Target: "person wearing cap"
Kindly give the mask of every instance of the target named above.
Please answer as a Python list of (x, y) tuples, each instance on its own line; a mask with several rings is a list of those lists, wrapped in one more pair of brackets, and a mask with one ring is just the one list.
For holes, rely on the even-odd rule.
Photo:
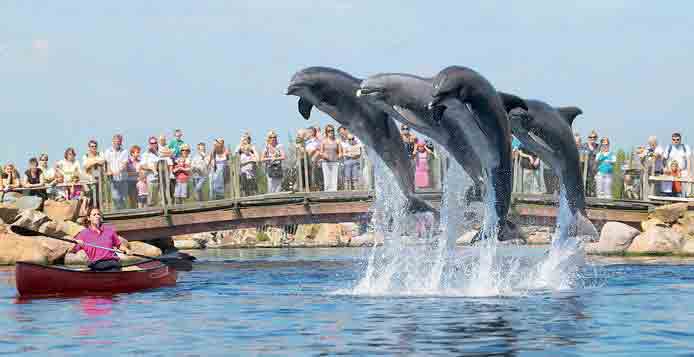
[(180, 147), (181, 156), (176, 159), (172, 172), (175, 178), (174, 200), (175, 204), (183, 204), (188, 197), (188, 183), (191, 173), (190, 146), (187, 144), (182, 144)]
[[(678, 167), (681, 177), (688, 177), (691, 172), (691, 150), (689, 146), (682, 143), (682, 137), (680, 133), (676, 132), (672, 134), (671, 140), (671, 144), (665, 148), (663, 157), (664, 161), (664, 166), (668, 168), (671, 167), (671, 163), (676, 160), (678, 163)], [(690, 192), (690, 184), (686, 183), (682, 185), (683, 192), (685, 196)]]
[(161, 198), (159, 192), (160, 188), (160, 184), (158, 166), (161, 159), (170, 160), (170, 158), (161, 158), (159, 155), (159, 146), (157, 138), (151, 135), (148, 140), (148, 144), (147, 149), (142, 156), (140, 170), (145, 173), (148, 190), (147, 201), (147, 205), (151, 207), (159, 204)]
[(174, 137), (168, 144), (168, 148), (171, 150), (173, 159), (174, 158), (176, 158), (180, 157), (181, 153), (181, 147), (184, 143), (183, 138), (182, 140), (183, 134), (183, 133), (181, 129), (176, 129), (174, 132)]
[(347, 134), (347, 145), (343, 146), (344, 182), (345, 189), (350, 190), (355, 190), (360, 187), (361, 167), (360, 162), (362, 155), (362, 146), (352, 134)]

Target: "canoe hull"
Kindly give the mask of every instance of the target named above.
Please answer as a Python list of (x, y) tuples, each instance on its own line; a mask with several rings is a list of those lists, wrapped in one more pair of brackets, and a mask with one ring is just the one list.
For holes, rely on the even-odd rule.
[(148, 289), (176, 285), (177, 271), (156, 261), (151, 261), (137, 265), (143, 270), (111, 272), (103, 272), (81, 271), (64, 268), (21, 262), (16, 263), (16, 286), (20, 296), (80, 295), (93, 293), (97, 294), (130, 292)]

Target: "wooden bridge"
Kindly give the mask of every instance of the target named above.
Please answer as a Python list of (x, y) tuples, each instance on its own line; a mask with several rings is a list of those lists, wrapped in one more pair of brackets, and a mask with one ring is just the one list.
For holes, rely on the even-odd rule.
[[(243, 198), (194, 203), (169, 207), (165, 210), (160, 208), (125, 210), (105, 214), (107, 222), (114, 224), (120, 233), (129, 240), (150, 240), (175, 235), (253, 227), (261, 225), (281, 225), (315, 223), (359, 222), (370, 219), (370, 208), (374, 197), (372, 191), (346, 191), (342, 192), (311, 192), (266, 194)], [(626, 201), (604, 200), (588, 198), (588, 217), (597, 224), (607, 221), (618, 221), (637, 226), (643, 220), (647, 219), (648, 211), (655, 204), (642, 201)], [(556, 205), (557, 199), (550, 195), (514, 194), (513, 214), (519, 215), (522, 221), (533, 224), (553, 224), (557, 210)], [(420, 197), (430, 202), (436, 207), (440, 206), (441, 193), (436, 191), (418, 193)]]

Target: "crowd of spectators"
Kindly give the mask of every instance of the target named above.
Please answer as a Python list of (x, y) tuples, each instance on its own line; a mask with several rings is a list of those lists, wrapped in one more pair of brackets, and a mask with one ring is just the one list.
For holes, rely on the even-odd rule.
[[(77, 150), (71, 147), (64, 151), (63, 158), (50, 166), (47, 153), (30, 159), (23, 176), (14, 164), (9, 163), (1, 167), (0, 191), (3, 200), (12, 199), (13, 194), (22, 193), (60, 201), (80, 199), (90, 190), (89, 184), (102, 182), (108, 185), (112, 207), (116, 209), (155, 206), (162, 200), (174, 204), (181, 204), (187, 200), (223, 199), (227, 193), (230, 183), (230, 160), (233, 156), (238, 158), (239, 187), (242, 195), (249, 196), (259, 193), (259, 175), (264, 175), (265, 193), (282, 192), (290, 167), (286, 163), (289, 153), (280, 142), (275, 131), (267, 132), (261, 152), (256, 147), (249, 132), (244, 132), (233, 152), (222, 137), (214, 140), (209, 151), (206, 143), (198, 142), (193, 153), (191, 145), (185, 142), (183, 130), (176, 129), (169, 141), (165, 135), (150, 136), (144, 149), (136, 144), (126, 148), (122, 134), (113, 135), (110, 146), (101, 151), (96, 140), (89, 140), (85, 154), (78, 161)], [(364, 188), (366, 174), (363, 165), (365, 150), (359, 140), (344, 127), (337, 128), (330, 124), (323, 127), (315, 126), (299, 129), (292, 147), (296, 160), (294, 179), (300, 186), (312, 191), (358, 190)], [(607, 137), (600, 138), (594, 129), (584, 142), (579, 134), (575, 133), (575, 141), (581, 157), (581, 171), (585, 173), (586, 196), (612, 199), (612, 185), (616, 156)], [(644, 167), (648, 166), (654, 175), (689, 178), (692, 152), (679, 133), (673, 133), (671, 144), (664, 147), (659, 146), (655, 137), (649, 137), (647, 145), (637, 148), (637, 154)], [(558, 190), (558, 184), (548, 165), (514, 138), (513, 145), (515, 161), (521, 166), (522, 192), (549, 193)], [(420, 139), (407, 125), (401, 125), (400, 132), (406, 154), (413, 160), (416, 189), (434, 188), (435, 184), (433, 160), (438, 159), (432, 142)], [(691, 184), (675, 181), (662, 181), (657, 187), (658, 195), (682, 197), (691, 191)], [(160, 177), (162, 164), (169, 169), (165, 172), (170, 177)], [(625, 184), (631, 183), (631, 177), (625, 177)]]

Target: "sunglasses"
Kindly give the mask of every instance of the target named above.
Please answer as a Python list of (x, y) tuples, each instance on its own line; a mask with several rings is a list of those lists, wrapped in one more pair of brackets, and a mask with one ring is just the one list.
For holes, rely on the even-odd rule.
[(155, 145), (158, 143), (156, 142), (149, 142), (149, 145)]
[(592, 139), (596, 139), (599, 137), (595, 136), (590, 136), (587, 138)]
[(97, 148), (97, 146), (95, 145), (89, 145), (89, 148)]

